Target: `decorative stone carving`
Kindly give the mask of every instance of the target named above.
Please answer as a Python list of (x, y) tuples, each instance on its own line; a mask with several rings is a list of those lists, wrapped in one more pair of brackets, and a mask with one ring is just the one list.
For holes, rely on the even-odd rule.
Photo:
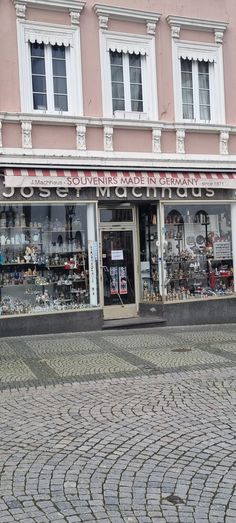
[(77, 146), (77, 150), (84, 151), (86, 150), (86, 126), (84, 125), (79, 125), (77, 126), (76, 127), (76, 136)]
[(147, 32), (150, 36), (151, 35), (155, 36), (156, 30), (156, 23), (154, 22), (147, 22), (146, 27), (147, 25)]
[(17, 18), (21, 18), (24, 19), (26, 15), (26, 5), (23, 3), (15, 3), (15, 7), (16, 13)]
[(171, 26), (171, 34), (173, 39), (179, 39), (180, 37), (180, 26)]
[(100, 15), (99, 18), (99, 28), (105, 30), (109, 29), (108, 28), (108, 16), (104, 16)]
[(107, 151), (113, 151), (113, 128), (109, 126), (110, 127), (106, 126), (108, 127), (104, 127), (104, 150)]
[(32, 123), (28, 121), (25, 121), (21, 123), (22, 135), (22, 147), (28, 149), (32, 148)]
[(215, 43), (217, 44), (221, 44), (223, 43), (223, 39), (224, 33), (223, 31), (217, 31), (216, 29), (215, 34)]
[(80, 22), (80, 12), (76, 11), (70, 11), (71, 25), (75, 26), (79, 26)]
[(161, 153), (161, 129), (153, 129), (152, 132), (152, 152), (155, 153)]
[(228, 154), (228, 150), (229, 132), (227, 131), (221, 131), (220, 136), (220, 154), (224, 155), (227, 154)]
[(183, 129), (177, 129), (176, 132), (176, 153), (182, 154), (185, 153), (185, 130)]

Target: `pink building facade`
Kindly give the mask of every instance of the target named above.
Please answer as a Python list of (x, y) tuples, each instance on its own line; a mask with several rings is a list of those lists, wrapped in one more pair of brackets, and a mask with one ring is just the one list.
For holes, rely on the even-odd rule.
[(17, 333), (91, 329), (101, 326), (103, 319), (131, 317), (139, 315), (165, 318), (168, 324), (208, 323), (234, 321), (236, 282), (233, 271), (236, 264), (236, 115), (234, 51), (236, 8), (234, 0), (209, 0), (201, 7), (191, 0), (180, 3), (173, 0), (135, 0), (106, 1), (99, 3), (89, 0), (2, 0), (0, 5), (1, 29), (0, 139), (1, 169), (0, 237), (1, 243), (0, 266), (1, 276), (0, 329), (2, 335), (10, 333), (13, 320)]

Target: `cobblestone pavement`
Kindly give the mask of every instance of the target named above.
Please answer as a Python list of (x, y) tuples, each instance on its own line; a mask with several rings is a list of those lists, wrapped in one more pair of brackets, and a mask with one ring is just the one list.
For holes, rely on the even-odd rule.
[(165, 328), (131, 331), (11, 338), (0, 340), (0, 468), (0, 522), (44, 523), (75, 522), (124, 523), (236, 523), (236, 448), (235, 431), (236, 325), (183, 328)]

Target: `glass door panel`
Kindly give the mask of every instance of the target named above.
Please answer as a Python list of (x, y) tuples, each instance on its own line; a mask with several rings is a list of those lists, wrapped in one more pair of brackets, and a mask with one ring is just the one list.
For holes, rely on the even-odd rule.
[(102, 231), (102, 251), (103, 273), (104, 301), (104, 306), (134, 304), (135, 302), (135, 289), (134, 266), (133, 237), (133, 231), (127, 230), (123, 231)]

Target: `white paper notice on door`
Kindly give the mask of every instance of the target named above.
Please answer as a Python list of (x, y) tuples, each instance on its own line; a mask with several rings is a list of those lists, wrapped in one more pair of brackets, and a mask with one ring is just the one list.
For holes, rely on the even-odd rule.
[(127, 268), (125, 267), (119, 267), (119, 289), (120, 295), (122, 295), (127, 294), (128, 290), (127, 289)]
[(123, 254), (123, 250), (111, 250), (111, 257), (112, 261), (121, 260), (125, 259), (124, 258)]

